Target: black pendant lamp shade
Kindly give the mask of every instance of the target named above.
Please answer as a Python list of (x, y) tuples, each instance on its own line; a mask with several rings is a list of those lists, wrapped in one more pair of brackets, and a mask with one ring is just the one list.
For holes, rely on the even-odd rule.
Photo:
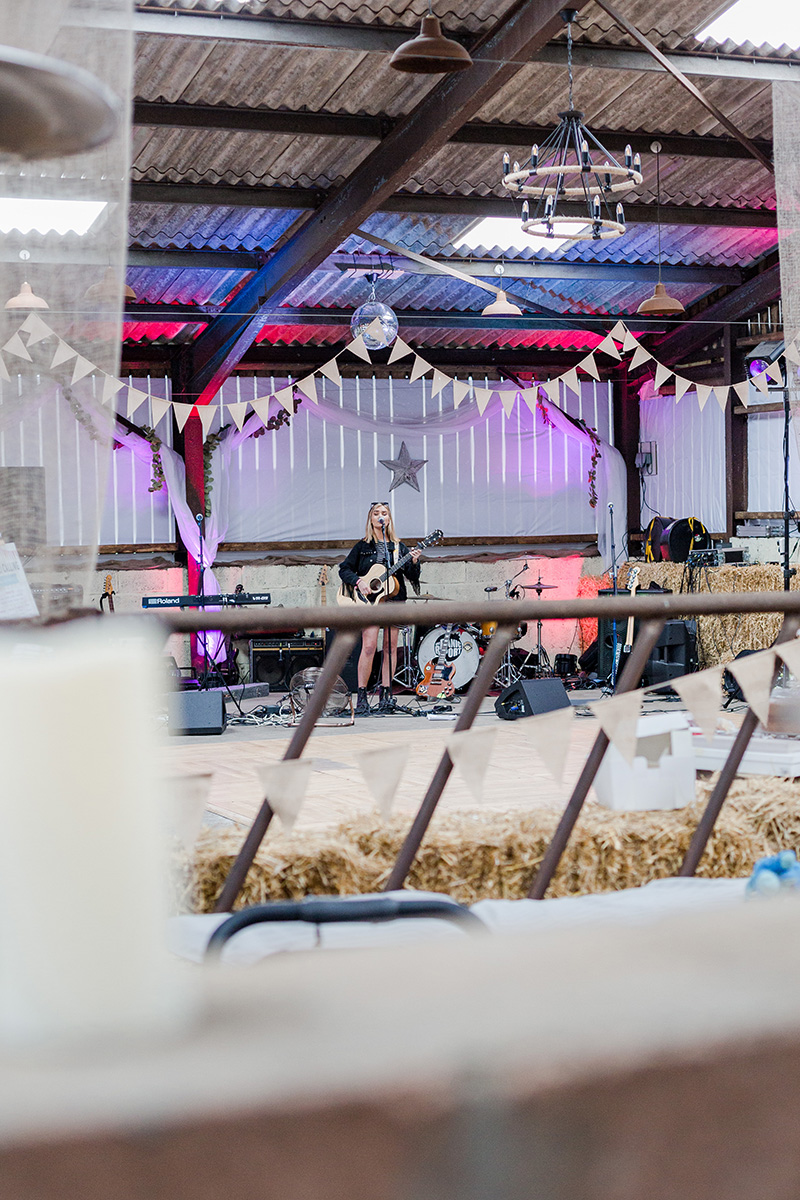
[(422, 20), (420, 33), (414, 38), (402, 44), (392, 55), (389, 65), (395, 69), (409, 73), (434, 74), (464, 70), (472, 65), (472, 60), (467, 50), (459, 43), (443, 35), (439, 19), (429, 12)]

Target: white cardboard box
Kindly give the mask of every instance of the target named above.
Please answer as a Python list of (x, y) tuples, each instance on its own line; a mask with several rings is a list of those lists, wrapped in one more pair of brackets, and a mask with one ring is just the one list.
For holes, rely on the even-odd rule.
[(600, 804), (615, 811), (670, 810), (684, 807), (694, 801), (696, 766), (694, 745), (686, 713), (665, 713), (640, 716), (637, 726), (637, 755), (630, 765), (613, 744), (609, 746), (594, 782), (595, 793)]
[[(792, 778), (800, 777), (800, 739), (783, 737), (757, 732), (751, 739), (737, 773), (742, 775), (755, 774)], [(710, 744), (702, 735), (694, 737), (697, 770), (717, 771), (722, 767), (734, 742), (735, 734), (717, 733)]]

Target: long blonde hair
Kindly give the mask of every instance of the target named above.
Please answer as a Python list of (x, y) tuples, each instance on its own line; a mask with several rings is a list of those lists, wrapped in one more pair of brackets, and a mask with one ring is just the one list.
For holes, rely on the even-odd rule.
[(391, 510), (386, 502), (378, 501), (372, 504), (368, 510), (364, 540), (368, 542), (377, 542), (382, 539), (376, 538), (371, 519), (374, 508), (380, 506), (385, 507), (389, 513), (386, 529), (386, 536), (387, 542), (393, 542), (398, 547), (399, 542), (395, 532)]

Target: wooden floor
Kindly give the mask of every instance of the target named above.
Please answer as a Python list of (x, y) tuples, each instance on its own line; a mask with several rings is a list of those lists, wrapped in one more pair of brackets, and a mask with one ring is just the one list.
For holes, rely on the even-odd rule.
[[(452, 725), (400, 717), (387, 720), (360, 718), (354, 726), (336, 730), (317, 728), (305, 752), (315, 761), (311, 782), (297, 829), (327, 828), (375, 808), (356, 761), (362, 752), (400, 744), (408, 747), (408, 763), (394, 804), (397, 811), (415, 812), (437, 765)], [(210, 813), (249, 826), (262, 801), (262, 790), (256, 773), (258, 766), (282, 758), (292, 731), (234, 728), (215, 738), (181, 738), (163, 748), (165, 770), (170, 774), (210, 773), (213, 781), (207, 806)], [(483, 804), (500, 809), (552, 806), (561, 811), (599, 728), (593, 717), (577, 717), (573, 720), (570, 752), (563, 785), (557, 786), (525, 734), (526, 721), (500, 722), (492, 710), (480, 714), (475, 727), (493, 726), (497, 734), (485, 783)], [(444, 811), (475, 807), (475, 799), (457, 770), (449, 780), (440, 808)]]

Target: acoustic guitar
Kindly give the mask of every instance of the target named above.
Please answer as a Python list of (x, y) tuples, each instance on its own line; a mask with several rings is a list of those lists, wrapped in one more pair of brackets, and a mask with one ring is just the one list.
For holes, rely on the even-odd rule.
[[(411, 560), (413, 551), (409, 551), (398, 560), (392, 567), (387, 569), (385, 564), (374, 564), (366, 574), (359, 579), (360, 587), (349, 587), (343, 584), (337, 593), (337, 604), (345, 606), (356, 604), (373, 604), (382, 602), (393, 598), (399, 590), (399, 582), (395, 575)], [(443, 537), (443, 532), (437, 528), (419, 542), (415, 548), (421, 550), (440, 541)]]
[(445, 633), (439, 642), (441, 649), (436, 660), (431, 660), (425, 668), (422, 679), (416, 688), (416, 692), (419, 696), (431, 699), (440, 697), (449, 698), (453, 696), (455, 689), (452, 677), (455, 671), (455, 664), (447, 664), (446, 655), (453, 625), (446, 625)]

